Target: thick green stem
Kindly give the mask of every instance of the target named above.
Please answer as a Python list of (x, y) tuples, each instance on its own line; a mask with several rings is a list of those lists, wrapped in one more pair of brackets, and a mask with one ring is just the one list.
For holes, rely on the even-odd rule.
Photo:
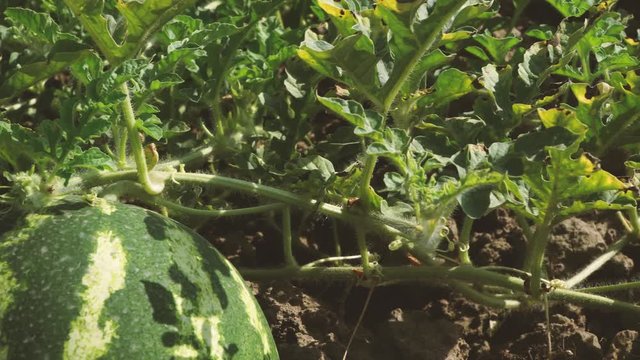
[(127, 129), (131, 150), (135, 160), (139, 181), (143, 186), (146, 192), (153, 195), (161, 193), (164, 187), (164, 182), (155, 182), (151, 180), (147, 166), (142, 143), (136, 125), (135, 115), (131, 103), (131, 99), (129, 93), (129, 89), (125, 81), (121, 86), (121, 91), (125, 94), (125, 98), (121, 104), (123, 115)]
[(285, 263), (287, 266), (296, 267), (298, 266), (292, 251), (292, 245), (291, 222), (291, 214), (289, 206), (285, 206), (282, 211), (282, 225), (283, 247)]
[(216, 218), (242, 216), (249, 215), (258, 214), (282, 209), (285, 205), (278, 203), (262, 205), (251, 207), (235, 209), (201, 209), (184, 206), (157, 196), (150, 195), (146, 193), (140, 184), (128, 180), (124, 180), (110, 186), (100, 195), (111, 194), (119, 196), (131, 196), (148, 204), (165, 208), (179, 213), (185, 215), (204, 217), (212, 217)]
[(513, 309), (521, 307), (521, 302), (517, 300), (511, 299), (503, 299), (493, 296), (485, 294), (462, 282), (458, 281), (452, 281), (449, 285), (454, 289), (463, 295), (468, 299), (477, 303), (495, 308), (508, 309)]
[(335, 254), (335, 256), (339, 257), (342, 256), (342, 252), (338, 231), (338, 225), (335, 219), (331, 219), (332, 225), (332, 236), (334, 244)]
[(532, 295), (537, 297), (541, 295), (541, 282), (544, 263), (544, 258), (549, 237), (554, 221), (557, 210), (558, 192), (557, 183), (554, 179), (543, 221), (537, 227), (532, 237), (528, 239), (529, 242), (525, 259), (524, 270), (531, 273), (530, 292)]
[(636, 281), (634, 282), (630, 282), (618, 284), (606, 285), (588, 287), (584, 288), (576, 289), (576, 291), (587, 293), (602, 293), (622, 291), (629, 290), (635, 290), (640, 288), (640, 281)]
[(566, 289), (555, 289), (548, 294), (549, 299), (554, 301), (569, 302), (589, 307), (597, 308), (603, 311), (611, 311), (623, 313), (634, 318), (640, 317), (640, 306), (627, 302), (611, 299), (606, 297), (585, 292)]
[(536, 297), (541, 294), (541, 282), (544, 263), (544, 257), (549, 235), (552, 227), (546, 221), (537, 228), (529, 248), (529, 253), (525, 261), (525, 271), (532, 273), (529, 292)]
[(244, 208), (234, 209), (200, 209), (183, 206), (161, 198), (153, 197), (143, 197), (142, 200), (158, 206), (162, 206), (185, 215), (220, 218), (225, 217), (243, 216), (263, 213), (280, 209), (284, 206), (281, 204), (270, 204)]
[(368, 248), (366, 244), (366, 233), (362, 227), (356, 225), (356, 233), (357, 245), (360, 253), (363, 270), (367, 275), (370, 272), (371, 268), (369, 257), (369, 253)]
[[(472, 283), (495, 286), (518, 292), (523, 292), (525, 282), (521, 278), (497, 273), (470, 266), (460, 266), (451, 268), (442, 266), (385, 266), (376, 271), (376, 278), (379, 283), (398, 281), (424, 281), (446, 283), (451, 280), (457, 280)], [(264, 281), (278, 280), (347, 281), (361, 280), (362, 267), (344, 266), (340, 267), (320, 267), (257, 269), (239, 269), (247, 280)]]
[(526, 218), (520, 212), (516, 211), (515, 214), (515, 219), (519, 226), (522, 230), (526, 240), (530, 242), (533, 237), (533, 233), (531, 232), (531, 228)]
[(117, 165), (120, 170), (126, 168), (127, 163), (126, 159), (126, 155), (127, 141), (128, 141), (126, 127), (123, 132), (121, 127), (113, 126), (114, 139), (116, 144)]
[(461, 265), (472, 265), (471, 259), (469, 255), (470, 239), (472, 227), (474, 221), (471, 217), (466, 216), (463, 222), (463, 227), (460, 234), (458, 250), (458, 254), (459, 260)]
[(635, 207), (628, 210), (627, 213), (631, 227), (631, 232), (634, 238), (633, 240), (637, 241), (640, 236), (640, 220), (638, 216), (638, 212), (636, 208)]
[[(166, 181), (171, 180), (179, 182), (195, 183), (205, 186), (219, 187), (264, 197), (306, 210), (319, 212), (325, 215), (353, 224), (362, 224), (382, 231), (392, 236), (406, 236), (405, 232), (374, 219), (348, 211), (339, 206), (333, 205), (268, 186), (242, 180), (215, 175), (191, 173), (152, 171), (155, 176)], [(87, 188), (109, 184), (123, 180), (134, 180), (137, 176), (136, 171), (115, 171), (111, 172), (86, 173), (82, 180), (82, 187)], [(74, 184), (78, 181), (74, 179)]]
[(373, 175), (375, 167), (378, 157), (377, 155), (367, 155), (364, 166), (362, 174), (360, 180), (360, 197), (364, 206), (365, 210), (371, 209), (371, 205), (372, 201), (370, 191), (372, 191), (370, 185)]
[(522, 14), (526, 8), (529, 4), (530, 0), (522, 0), (518, 2), (514, 1), (514, 3), (518, 3), (517, 4), (510, 23), (510, 28), (511, 30), (515, 28), (519, 21)]

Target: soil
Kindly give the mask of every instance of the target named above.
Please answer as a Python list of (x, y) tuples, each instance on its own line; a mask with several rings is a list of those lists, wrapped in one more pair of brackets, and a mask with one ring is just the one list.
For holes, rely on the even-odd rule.
[[(375, 288), (363, 319), (348, 350), (347, 359), (419, 359), (436, 360), (477, 359), (548, 359), (547, 334), (544, 308), (536, 308), (514, 311), (497, 310), (470, 302), (460, 295), (444, 287), (408, 284)], [(308, 283), (273, 282), (251, 284), (269, 322), (283, 360), (342, 359), (370, 290), (351, 283)], [(619, 314), (583, 308), (570, 304), (552, 303), (550, 307), (552, 359), (640, 359), (640, 325)], [(547, 271), (550, 278), (567, 278), (600, 254), (624, 232), (616, 219), (599, 213), (588, 217), (566, 219), (554, 227), (550, 241)], [(498, 210), (474, 224), (471, 243), (471, 256), (475, 265), (520, 266), (525, 246), (521, 229), (511, 215), (503, 210)], [(209, 234), (216, 244), (237, 266), (276, 266), (281, 259), (277, 243), (279, 235), (277, 226), (248, 221), (231, 233), (223, 231)], [(639, 276), (634, 265), (640, 261), (640, 245), (628, 245), (626, 249), (588, 279), (588, 284), (620, 282)], [(298, 258), (303, 259), (324, 250), (319, 239), (327, 238), (330, 224), (318, 219), (297, 219), (298, 226), (310, 229), (299, 234), (302, 245), (295, 251)], [(631, 292), (615, 295), (621, 299), (632, 301), (638, 297)]]

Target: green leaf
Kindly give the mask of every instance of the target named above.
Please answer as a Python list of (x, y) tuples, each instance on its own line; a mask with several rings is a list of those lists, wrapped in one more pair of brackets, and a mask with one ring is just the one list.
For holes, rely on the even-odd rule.
[(430, 93), (420, 98), (417, 102), (419, 107), (441, 107), (445, 106), (451, 102), (458, 99), (474, 90), (473, 84), (474, 78), (471, 76), (455, 68), (450, 68), (439, 74), (433, 87), (433, 92)]
[(409, 78), (404, 85), (403, 90), (404, 93), (412, 93), (418, 89), (424, 76), (420, 76), (421, 74), (425, 75), (430, 72), (437, 69), (454, 60), (455, 54), (447, 55), (437, 48), (436, 50), (430, 52), (423, 57), (416, 66), (413, 72), (416, 75)]
[(174, 17), (195, 4), (196, 0), (146, 0), (142, 2), (132, 1), (120, 1), (116, 3), (116, 7), (121, 16), (126, 20), (126, 35), (123, 44), (117, 44), (109, 30), (107, 18), (101, 12), (101, 8), (82, 0), (63, 0), (80, 21), (101, 51), (114, 66), (122, 61), (133, 56), (144, 47), (153, 34)]
[(115, 168), (112, 158), (106, 154), (96, 147), (93, 147), (77, 155), (70, 160), (66, 165), (71, 168), (93, 169), (100, 170), (114, 170)]
[(102, 60), (97, 53), (91, 52), (88, 56), (82, 57), (76, 61), (72, 62), (70, 66), (70, 69), (74, 77), (80, 81), (83, 85), (87, 86), (94, 80), (98, 79), (103, 72), (104, 64)]
[(299, 81), (287, 71), (286, 72), (287, 76), (284, 82), (285, 87), (288, 93), (294, 97), (298, 99), (302, 98), (306, 95), (306, 91), (304, 88), (305, 84)]
[(4, 13), (7, 19), (14, 27), (18, 28), (46, 44), (53, 44), (60, 40), (73, 40), (78, 41), (78, 38), (71, 34), (62, 32), (58, 24), (54, 22), (49, 14), (37, 12), (30, 9), (22, 8), (7, 8)]
[[(430, 13), (422, 2), (412, 2), (408, 4), (392, 1), (388, 3), (397, 5), (395, 9), (390, 5), (392, 12), (399, 13), (403, 20), (389, 24), (391, 31), (394, 35), (391, 41), (395, 42), (391, 48), (396, 48), (396, 55), (393, 70), (389, 76), (389, 80), (385, 83), (382, 92), (387, 107), (391, 104), (404, 85), (405, 80), (413, 74), (416, 64), (430, 51), (434, 49), (458, 12), (468, 3), (464, 0), (441, 0), (436, 2)], [(383, 10), (385, 6), (377, 6), (376, 11)], [(405, 6), (404, 14), (400, 9)], [(407, 11), (406, 8), (413, 10), (415, 6), (415, 11)], [(407, 18), (406, 13), (413, 15)], [(410, 29), (411, 34), (407, 33), (407, 29)]]
[(174, 73), (170, 73), (166, 74), (163, 74), (153, 80), (152, 81), (149, 87), (149, 91), (156, 91), (176, 85), (182, 83), (183, 79), (178, 75)]
[(352, 100), (345, 100), (338, 98), (331, 98), (323, 97), (318, 95), (317, 97), (320, 103), (356, 127), (354, 134), (361, 136), (369, 136), (375, 138), (379, 137), (377, 135), (383, 122), (383, 118), (381, 114), (371, 110), (365, 110), (360, 103)]
[(494, 37), (489, 34), (485, 33), (486, 34), (480, 34), (473, 37), (475, 41), (482, 45), (486, 49), (488, 53), (497, 64), (504, 64), (508, 53), (517, 45), (522, 41), (517, 38), (512, 36), (503, 38), (498, 38)]
[(334, 45), (318, 39), (316, 35), (308, 30), (303, 42), (297, 52), (298, 56), (310, 66), (323, 75), (348, 84), (356, 91), (363, 93), (369, 100), (376, 103), (380, 102), (376, 95), (381, 85), (379, 74), (377, 67), (378, 60), (374, 53), (374, 47), (371, 39), (362, 34), (357, 34), (346, 37)]
[(156, 116), (148, 113), (139, 114), (140, 118), (136, 120), (136, 127), (140, 130), (145, 134), (151, 137), (155, 140), (160, 140), (163, 136), (163, 130), (160, 126), (162, 123), (160, 119)]
[(606, 199), (598, 199), (594, 201), (587, 202), (579, 201), (574, 201), (570, 206), (562, 208), (559, 213), (559, 217), (566, 217), (579, 215), (596, 210), (603, 211), (620, 211), (632, 209), (636, 208), (636, 202), (635, 198), (630, 192), (624, 193), (620, 193), (614, 192), (614, 196), (610, 196)]
[(595, 4), (595, 0), (545, 0), (555, 8), (565, 17), (575, 17), (582, 16), (589, 8)]
[(318, 6), (328, 15), (340, 34), (345, 35), (351, 35), (356, 31), (352, 28), (359, 22), (355, 15), (350, 9), (342, 7), (340, 3), (332, 0), (317, 0)]
[(514, 143), (514, 150), (519, 153), (521, 153), (530, 159), (536, 159), (540, 160), (543, 155), (545, 148), (550, 147), (568, 148), (578, 140), (579, 136), (576, 134), (563, 127), (556, 126), (556, 127), (547, 128), (540, 131), (525, 134), (516, 139)]
[(552, 39), (554, 32), (552, 28), (548, 25), (544, 24), (541, 24), (536, 26), (535, 25), (528, 28), (525, 32), (526, 35), (534, 38), (540, 40), (544, 41)]
[(323, 157), (318, 155), (314, 155), (300, 159), (300, 163), (299, 165), (302, 169), (318, 173), (325, 182), (335, 174), (335, 170), (333, 164), (327, 159)]
[(401, 129), (391, 128), (386, 128), (384, 131), (384, 138), (369, 145), (366, 151), (369, 155), (387, 156), (395, 158), (405, 153), (407, 148), (409, 145), (409, 137), (405, 131)]
[(485, 215), (490, 206), (490, 198), (493, 186), (480, 186), (466, 191), (458, 197), (458, 201), (462, 209), (466, 215), (473, 219), (478, 219)]
[(41, 147), (33, 131), (20, 125), (11, 123), (4, 121), (0, 121), (0, 158), (9, 164), (16, 171), (27, 170), (33, 165)]
[(108, 116), (103, 116), (90, 118), (87, 122), (81, 125), (81, 128), (78, 134), (78, 139), (86, 140), (102, 136), (108, 131), (112, 124), (112, 123)]
[(60, 40), (55, 44), (50, 53), (47, 60), (24, 65), (12, 73), (4, 82), (0, 87), (0, 99), (8, 98), (16, 95), (35, 84), (52, 76), (62, 71), (72, 65), (83, 61), (94, 54), (87, 47), (78, 43), (67, 40)]

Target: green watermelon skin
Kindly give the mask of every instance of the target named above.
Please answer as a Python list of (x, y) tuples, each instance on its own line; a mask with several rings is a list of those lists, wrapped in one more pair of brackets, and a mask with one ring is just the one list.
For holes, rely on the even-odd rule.
[(108, 202), (100, 199), (92, 204), (77, 202), (51, 207), (39, 214), (28, 215), (25, 226), (5, 234), (0, 239), (0, 359), (249, 359), (279, 359), (269, 327), (257, 303), (242, 279), (233, 266), (201, 237), (181, 224), (148, 210), (129, 205)]

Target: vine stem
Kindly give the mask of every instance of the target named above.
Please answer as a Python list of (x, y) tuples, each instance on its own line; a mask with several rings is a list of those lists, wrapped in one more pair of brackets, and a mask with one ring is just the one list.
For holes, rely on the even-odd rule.
[(474, 221), (475, 220), (467, 216), (466, 216), (463, 222), (463, 226), (460, 235), (460, 243), (458, 248), (459, 256), (459, 260), (461, 265), (472, 265), (471, 259), (469, 255), (469, 248), (472, 226)]
[[(461, 266), (450, 268), (445, 267), (425, 266), (416, 267), (408, 266), (381, 267), (376, 273), (374, 285), (381, 286), (386, 282), (393, 283), (400, 281), (442, 283), (452, 284), (457, 289), (455, 282), (468, 282), (479, 285), (495, 286), (515, 292), (514, 296), (527, 297), (524, 285), (524, 280), (520, 278), (496, 273), (472, 266)], [(288, 268), (264, 269), (251, 269), (243, 268), (239, 269), (245, 279), (252, 281), (294, 280), (321, 281), (342, 281), (349, 282), (361, 280), (362, 267), (324, 267), (296, 268), (286, 267)], [(570, 302), (581, 305), (625, 313), (636, 318), (640, 318), (640, 306), (630, 303), (616, 300), (590, 293), (568, 289), (557, 288), (546, 294), (550, 301)], [(530, 299), (537, 303), (541, 299)], [(485, 297), (489, 295), (478, 293)], [(636, 288), (640, 283), (635, 283)]]
[(283, 209), (286, 205), (279, 203), (268, 204), (250, 207), (234, 209), (204, 209), (189, 207), (179, 204), (161, 197), (147, 194), (139, 183), (127, 180), (123, 180), (111, 185), (101, 192), (100, 196), (110, 195), (123, 196), (130, 196), (148, 204), (164, 208), (186, 215), (217, 218), (241, 216), (264, 213)]
[(332, 262), (338, 263), (349, 260), (357, 260), (361, 259), (361, 255), (352, 255), (348, 256), (338, 256), (328, 257), (313, 261), (306, 264), (301, 267), (304, 268), (308, 268), (317, 266), (325, 263)]
[(544, 258), (549, 237), (553, 224), (557, 209), (557, 195), (558, 197), (557, 181), (554, 180), (543, 220), (536, 228), (534, 233), (529, 240), (530, 241), (525, 259), (524, 270), (531, 273), (531, 279), (529, 289), (530, 293), (534, 296), (541, 296), (541, 288), (542, 272), (544, 264)]
[(356, 233), (357, 245), (360, 253), (363, 270), (366, 275), (372, 270), (371, 265), (369, 258), (369, 252), (366, 243), (366, 232), (360, 225), (355, 228)]
[(124, 119), (127, 128), (131, 151), (135, 160), (139, 183), (140, 182), (148, 194), (155, 195), (161, 193), (164, 188), (164, 182), (155, 182), (151, 180), (147, 166), (142, 143), (136, 126), (135, 116), (131, 102), (128, 85), (125, 81), (121, 86), (121, 90), (125, 95), (125, 99), (123, 100), (121, 105)]
[[(152, 171), (154, 176), (165, 181), (171, 181), (194, 183), (206, 186), (219, 187), (251, 194), (257, 195), (287, 204), (304, 210), (317, 211), (325, 215), (353, 224), (365, 224), (393, 236), (407, 236), (404, 232), (392, 226), (385, 224), (379, 220), (372, 219), (346, 210), (341, 207), (311, 199), (283, 190), (264, 185), (217, 175), (161, 171)], [(122, 171), (98, 172), (85, 174), (81, 180), (80, 187), (87, 188), (110, 184), (123, 180), (135, 180), (138, 174), (133, 170), (124, 170)], [(74, 178), (72, 183), (77, 183)]]
[(640, 289), (640, 281), (631, 282), (618, 284), (594, 286), (584, 288), (576, 289), (576, 291), (595, 294), (600, 293), (614, 292), (619, 291)]
[(298, 265), (293, 254), (292, 249), (291, 219), (291, 214), (289, 206), (285, 206), (282, 210), (282, 227), (283, 245), (284, 257), (286, 265), (292, 267), (297, 267)]
[(114, 139), (116, 143), (116, 147), (117, 165), (119, 169), (123, 169), (127, 166), (126, 161), (127, 134), (126, 125), (124, 129), (115, 125), (113, 128)]

